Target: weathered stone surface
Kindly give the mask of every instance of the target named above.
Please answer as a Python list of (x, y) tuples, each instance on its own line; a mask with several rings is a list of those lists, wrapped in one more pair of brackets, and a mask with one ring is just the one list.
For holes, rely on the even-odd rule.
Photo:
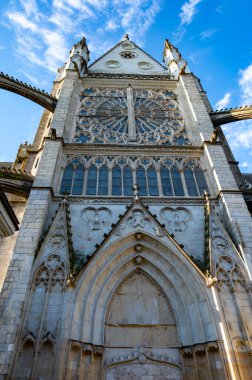
[[(59, 98), (53, 117), (47, 110), (43, 115), (34, 143), (39, 152), (30, 154), (26, 161), (35, 178), (22, 220), (19, 233), (0, 242), (0, 283), (2, 287), (0, 302), (0, 379), (80, 379), (133, 380), (197, 379), (206, 380), (249, 379), (251, 371), (251, 338), (252, 334), (251, 309), (252, 227), (250, 215), (226, 157), (222, 144), (212, 138), (214, 128), (209, 115), (210, 105), (199, 83), (175, 48), (167, 42), (165, 55), (169, 68), (165, 69), (124, 37), (125, 41), (92, 66), (87, 74), (82, 73), (87, 69), (81, 66), (82, 49), (88, 57), (84, 40), (75, 46), (67, 63), (60, 71), (52, 92)], [(84, 90), (92, 96), (92, 87), (99, 94), (94, 114), (106, 97), (129, 92), (131, 96), (125, 104), (130, 104), (130, 134), (133, 141), (139, 126), (133, 121), (135, 112), (139, 112), (148, 129), (150, 116), (159, 123), (159, 108), (166, 90), (174, 99), (191, 145), (159, 145), (152, 141), (152, 145), (128, 141), (111, 145), (110, 140), (75, 143), (76, 119), (80, 112), (80, 99)], [(179, 167), (176, 179), (181, 177), (180, 186), (173, 177), (170, 187), (183, 186), (184, 194), (165, 196), (160, 171), (165, 160)], [(138, 187), (134, 186), (133, 194), (121, 195), (121, 182), (127, 177), (115, 177), (115, 168), (128, 166), (129, 162), (133, 170), (132, 184), (137, 183), (149, 191), (149, 195), (140, 196)], [(204, 175), (211, 194), (203, 197), (199, 190), (192, 196), (194, 186), (199, 186), (194, 171), (184, 171), (196, 162)], [(115, 109), (99, 110), (99, 123), (91, 128), (98, 128), (101, 123), (111, 122), (111, 132), (119, 111)], [(71, 193), (68, 197), (61, 194), (60, 190), (64, 169), (69, 163), (75, 170), (74, 178), (65, 176), (64, 180)], [(134, 94), (142, 94), (138, 103), (152, 98), (158, 104), (153, 108), (146, 106), (135, 111)], [(94, 192), (88, 190), (88, 180), (93, 170), (100, 175)], [(24, 207), (16, 203), (17, 212), (22, 216)], [(157, 186), (159, 195), (151, 195), (151, 188)], [(77, 171), (78, 165), (83, 169), (83, 182)], [(108, 172), (107, 178), (102, 170), (105, 161)], [(79, 58), (73, 55), (76, 48), (80, 54)], [(119, 107), (123, 116), (129, 113)], [(109, 193), (102, 193), (108, 185)], [(162, 99), (155, 99), (158, 92)]]

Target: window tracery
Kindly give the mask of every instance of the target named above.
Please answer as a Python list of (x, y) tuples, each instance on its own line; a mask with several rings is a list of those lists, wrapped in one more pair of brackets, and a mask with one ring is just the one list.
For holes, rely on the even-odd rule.
[(140, 144), (189, 145), (190, 143), (189, 139), (181, 113), (174, 93), (169, 91), (137, 90), (133, 89), (133, 117), (135, 120), (135, 140), (129, 139), (129, 116), (128, 112), (129, 102), (126, 89), (110, 89), (88, 88), (82, 92), (79, 112), (77, 116), (77, 122), (73, 141), (78, 143), (117, 144), (124, 144), (129, 143), (129, 141)]
[(95, 195), (106, 196), (110, 195), (115, 196), (131, 196), (133, 184), (137, 183), (139, 187), (139, 194), (142, 196), (163, 196), (172, 197), (176, 196), (180, 197), (187, 196), (197, 197), (202, 196), (205, 190), (209, 193), (209, 190), (205, 176), (198, 160), (182, 160), (181, 158), (153, 157), (122, 157), (84, 156), (86, 157), (69, 158), (63, 174), (60, 190), (60, 194), (65, 194), (95, 196)]

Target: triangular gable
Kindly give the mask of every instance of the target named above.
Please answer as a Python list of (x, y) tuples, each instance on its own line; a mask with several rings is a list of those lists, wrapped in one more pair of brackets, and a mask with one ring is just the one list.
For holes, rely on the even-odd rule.
[(74, 251), (73, 253), (71, 234), (70, 218), (67, 201), (64, 199), (61, 204), (55, 216), (51, 225), (45, 235), (41, 238), (41, 242), (39, 245), (35, 262), (35, 267), (41, 264), (44, 259), (49, 255), (56, 252), (61, 256), (63, 260), (71, 266), (73, 259)]
[(244, 263), (240, 254), (228, 233), (225, 228), (219, 217), (215, 211), (212, 206), (210, 206), (209, 225), (210, 246), (211, 252), (211, 268), (212, 274), (215, 274), (216, 265), (218, 262), (221, 256), (228, 256), (235, 260), (238, 264), (243, 266)]
[(102, 56), (94, 62), (88, 67), (88, 73), (99, 73), (122, 74), (154, 75), (168, 75), (168, 70), (158, 62), (134, 43), (126, 39), (127, 40), (122, 41), (116, 45)]
[(153, 237), (166, 245), (168, 249), (169, 249), (176, 254), (181, 255), (182, 254), (199, 273), (200, 271), (198, 268), (181, 246), (174, 240), (173, 235), (169, 233), (157, 219), (157, 217), (150, 212), (147, 206), (137, 199), (128, 207), (125, 213), (121, 215), (117, 223), (111, 225), (111, 231), (104, 235), (104, 239), (101, 243), (96, 245), (96, 249), (92, 254), (88, 256), (86, 266), (91, 258), (98, 254), (102, 254), (111, 245), (125, 236), (135, 233), (143, 233)]

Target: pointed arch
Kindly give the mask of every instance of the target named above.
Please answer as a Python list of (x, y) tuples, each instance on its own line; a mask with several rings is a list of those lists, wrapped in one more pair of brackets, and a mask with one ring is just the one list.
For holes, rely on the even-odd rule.
[[(142, 259), (141, 267), (147, 275), (154, 279), (170, 300), (173, 308), (178, 329), (180, 345), (190, 345), (208, 340), (212, 341), (218, 339), (217, 329), (214, 323), (213, 313), (208, 297), (212, 297), (211, 292), (205, 288), (204, 279), (192, 264), (182, 253), (179, 255), (171, 250), (168, 246), (155, 238), (143, 233), (141, 244), (142, 248), (140, 255)], [(131, 234), (118, 240), (100, 252), (90, 261), (89, 265), (79, 278), (76, 287), (76, 297), (73, 301), (74, 309), (71, 318), (71, 339), (89, 342), (99, 345), (104, 344), (104, 327), (107, 308), (112, 297), (118, 287), (138, 266), (136, 260), (136, 239), (135, 234)]]

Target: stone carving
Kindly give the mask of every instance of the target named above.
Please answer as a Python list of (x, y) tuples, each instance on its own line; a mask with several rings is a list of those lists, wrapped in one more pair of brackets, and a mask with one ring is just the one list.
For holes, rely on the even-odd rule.
[(138, 244), (140, 243), (136, 244), (134, 248), (135, 248), (136, 252), (140, 252), (144, 249), (143, 248), (142, 244)]
[(194, 352), (198, 354), (205, 353), (205, 348), (204, 344), (197, 344), (196, 346), (195, 344), (194, 351)]
[(186, 230), (189, 221), (191, 217), (191, 215), (190, 211), (185, 208), (181, 208), (181, 207), (173, 209), (174, 208), (167, 207), (161, 210), (161, 214), (162, 218), (168, 221), (169, 229), (170, 231), (175, 232), (182, 232)]
[(80, 349), (84, 352), (88, 352), (92, 354), (101, 355), (103, 355), (104, 349), (104, 347), (102, 346), (95, 345), (90, 343), (86, 343), (75, 340), (70, 340), (71, 348), (76, 349), (76, 348)]
[(141, 353), (138, 358), (139, 362), (142, 364), (146, 363), (147, 358), (146, 357), (143, 353)]
[(139, 200), (139, 189), (137, 184), (134, 184), (132, 189), (133, 191), (133, 199), (135, 200)]
[(28, 158), (28, 150), (30, 147), (30, 146), (27, 141), (23, 144), (20, 144), (17, 155), (16, 161), (20, 163), (21, 162), (27, 158)]
[(182, 355), (185, 357), (192, 357), (194, 353), (197, 354), (203, 354), (207, 351), (218, 351), (219, 349), (218, 342), (216, 341), (210, 341), (212, 342), (207, 342), (204, 344), (197, 344), (193, 346), (182, 347), (181, 352), (182, 350)]
[(237, 337), (233, 339), (235, 344), (235, 347), (236, 351), (241, 352), (247, 352), (251, 353), (250, 345), (249, 342), (241, 337)]
[(155, 231), (157, 236), (159, 237), (163, 237), (164, 235), (161, 228), (157, 226), (156, 227), (152, 227)]
[(111, 61), (106, 61), (105, 64), (110, 68), (116, 68), (120, 66), (120, 63), (118, 61), (114, 60), (109, 60)]
[[(127, 95), (125, 90), (104, 88), (86, 88), (82, 93), (80, 107), (77, 119), (74, 141), (79, 143), (92, 142), (100, 144), (114, 143), (119, 144), (127, 143), (129, 138), (128, 123), (128, 108)], [(161, 144), (184, 145), (190, 144), (189, 137), (186, 130), (183, 118), (173, 92), (158, 90), (160, 91), (133, 89), (134, 98), (133, 111), (135, 120), (136, 130), (136, 142), (140, 144)], [(105, 63), (110, 67), (115, 68), (119, 66), (119, 62), (113, 60)], [(125, 51), (120, 53), (127, 58), (133, 57), (136, 53), (129, 51)], [(145, 70), (150, 68), (148, 62), (139, 62), (140, 68)]]
[(100, 230), (106, 223), (111, 215), (111, 211), (107, 208), (104, 207), (98, 208), (89, 207), (82, 210), (82, 218), (87, 222), (89, 230)]
[(64, 285), (65, 277), (64, 263), (63, 262), (59, 255), (55, 254), (51, 254), (53, 255), (48, 256), (45, 260), (41, 265), (36, 274), (34, 280), (34, 285), (36, 286), (42, 283), (47, 286), (51, 287), (55, 285), (56, 283), (60, 283), (62, 286)]
[(45, 264), (51, 269), (49, 270), (53, 270), (62, 264), (62, 261), (59, 255), (55, 254), (52, 254), (54, 255), (50, 255), (45, 261)]
[(245, 189), (251, 190), (252, 188), (252, 183), (247, 180), (249, 179), (246, 179), (244, 180), (245, 184)]
[(125, 224), (120, 224), (122, 225), (118, 226), (114, 232), (114, 235), (119, 236), (121, 236), (123, 231), (124, 230), (126, 226)]
[(64, 247), (66, 243), (66, 239), (65, 235), (61, 234), (54, 234), (49, 238), (48, 243), (48, 245), (53, 249), (59, 249)]
[(151, 63), (143, 61), (139, 62), (137, 64), (140, 69), (148, 70), (149, 69), (152, 67)]
[(53, 249), (59, 249), (65, 246), (66, 244), (66, 237), (65, 220), (62, 216), (57, 223), (58, 224), (54, 227), (52, 235), (49, 237), (48, 242), (48, 246)]
[(141, 232), (137, 232), (135, 235), (136, 240), (138, 240), (138, 241), (142, 239), (143, 237), (142, 233)]
[(210, 342), (206, 343), (206, 347), (207, 351), (209, 351), (214, 352), (219, 350), (219, 347), (218, 342), (214, 341), (212, 342)]
[(144, 259), (140, 256), (137, 256), (135, 259), (135, 261), (137, 265), (141, 265), (143, 260)]
[(222, 268), (227, 271), (229, 271), (234, 267), (234, 263), (232, 259), (230, 257), (226, 256), (221, 256), (218, 261), (218, 265)]
[(183, 356), (185, 357), (189, 357), (193, 356), (193, 347), (191, 346), (189, 347), (184, 347), (181, 349), (182, 353)]
[(146, 224), (150, 223), (150, 218), (147, 217), (143, 211), (139, 209), (136, 209), (132, 211), (132, 215), (127, 219), (127, 223), (131, 225), (132, 227), (136, 228), (138, 227), (143, 228), (147, 225)]
[(139, 347), (140, 351), (138, 350), (134, 351), (129, 354), (123, 355), (118, 356), (120, 357), (114, 357), (109, 360), (108, 359), (105, 363), (107, 366), (112, 365), (116, 363), (121, 363), (131, 361), (136, 361), (142, 364), (144, 364), (148, 361), (154, 361), (163, 363), (172, 364), (175, 366), (179, 367), (181, 363), (177, 360), (169, 356), (162, 354), (157, 354), (153, 352), (149, 351), (142, 351), (143, 347), (141, 346)]
[(208, 270), (206, 273), (206, 283), (207, 287), (211, 287), (215, 285), (216, 284), (218, 280), (217, 281), (217, 277), (212, 276), (212, 275)]
[(213, 238), (213, 244), (212, 242), (213, 248), (214, 248), (218, 250), (220, 252), (225, 252), (228, 248), (229, 245), (227, 240), (223, 237), (221, 236), (217, 236)]

